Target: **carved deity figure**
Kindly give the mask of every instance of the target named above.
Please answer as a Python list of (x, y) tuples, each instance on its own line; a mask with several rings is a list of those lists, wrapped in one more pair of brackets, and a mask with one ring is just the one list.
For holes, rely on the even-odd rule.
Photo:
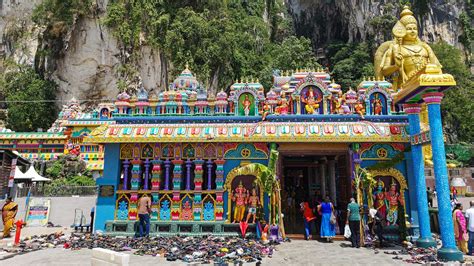
[(288, 101), (284, 93), (281, 95), (281, 99), (278, 103), (278, 105), (275, 109), (275, 113), (281, 115), (285, 115), (289, 113), (289, 106)]
[(271, 110), (271, 108), (269, 104), (265, 103), (263, 106), (262, 117), (262, 121), (265, 121), (267, 116), (270, 114)]
[(351, 110), (349, 105), (347, 103), (345, 96), (342, 97), (341, 114), (351, 114)]
[(382, 102), (378, 95), (379, 94), (375, 94), (373, 101), (373, 114), (376, 115), (382, 115), (382, 111), (383, 107)]
[(374, 198), (374, 208), (383, 216), (381, 217), (386, 217), (387, 213), (387, 208), (388, 202), (387, 204), (386, 194), (384, 191), (384, 184), (383, 182), (380, 178), (377, 183), (377, 189), (373, 196)]
[(343, 114), (344, 112), (343, 108), (342, 108), (344, 101), (343, 97), (342, 92), (339, 92), (337, 97), (333, 97), (332, 102), (332, 113), (335, 114)]
[(191, 205), (189, 201), (185, 201), (182, 209), (181, 218), (184, 220), (192, 220), (193, 216), (193, 211), (191, 207)]
[(249, 99), (248, 95), (245, 95), (245, 98), (243, 102), (244, 112), (245, 116), (249, 116), (250, 111), (251, 101)]
[(247, 191), (243, 185), (241, 180), (238, 186), (234, 191), (234, 195), (233, 193), (232, 199), (235, 203), (233, 219), (233, 222), (239, 222), (243, 220), (246, 206), (247, 196)]
[(398, 89), (402, 88), (405, 83), (411, 79), (424, 73), (427, 65), (435, 65), (439, 70), (442, 67), (429, 45), (419, 39), (417, 21), (409, 7), (405, 6), (401, 14), (400, 20), (396, 24), (392, 30), (394, 40), (383, 43), (377, 50), (375, 57), (375, 61), (374, 65), (377, 78), (381, 80), (385, 77), (392, 76), (394, 87)]
[(363, 120), (365, 113), (365, 108), (362, 100), (359, 100), (354, 107), (356, 113), (360, 115)]
[(316, 98), (314, 95), (314, 91), (313, 88), (310, 87), (307, 92), (305, 97), (301, 100), (307, 105), (305, 105), (305, 109), (307, 114), (317, 114), (319, 109), (319, 103), (323, 100), (319, 98), (321, 97)]
[(248, 214), (246, 220), (247, 223), (250, 218), (252, 215), (253, 221), (252, 223), (255, 223), (257, 211), (257, 207), (260, 205), (260, 201), (258, 196), (257, 195), (256, 190), (257, 189), (253, 188), (251, 194), (248, 198), (247, 201), (248, 206), (249, 204)]
[(400, 204), (404, 205), (403, 204), (401, 196), (399, 192), (397, 192), (397, 187), (396, 183), (392, 180), (391, 186), (389, 192), (385, 193), (387, 194), (386, 196), (388, 200), (389, 204), (389, 208), (387, 216), (387, 222), (391, 224), (391, 225), (395, 225), (397, 221), (398, 217), (398, 205)]

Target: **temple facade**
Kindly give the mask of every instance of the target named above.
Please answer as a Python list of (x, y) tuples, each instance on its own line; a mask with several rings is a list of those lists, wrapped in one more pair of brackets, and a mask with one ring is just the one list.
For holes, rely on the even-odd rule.
[[(137, 202), (145, 193), (152, 199), (151, 234), (195, 234), (210, 233), (226, 235), (238, 235), (238, 221), (247, 220), (249, 206), (248, 199), (254, 192), (261, 203), (258, 207), (258, 219), (268, 218), (272, 205), (268, 196), (256, 181), (256, 173), (237, 173), (239, 168), (250, 163), (268, 164), (271, 149), (279, 152), (276, 174), (281, 186), (283, 203), (294, 193), (298, 199), (329, 196), (339, 208), (345, 208), (350, 198), (358, 193), (354, 185), (357, 169), (374, 166), (370, 172), (378, 184), (369, 190), (360, 188), (360, 193), (369, 207), (384, 208), (392, 227), (406, 226), (416, 209), (415, 201), (407, 191), (412, 173), (407, 162), (410, 140), (408, 132), (408, 118), (402, 107), (394, 104), (392, 86), (388, 81), (371, 78), (363, 82), (354, 90), (350, 89), (344, 92), (324, 70), (297, 70), (290, 74), (273, 76), (274, 84), (267, 92), (257, 80), (240, 80), (231, 85), (228, 93), (222, 91), (210, 96), (188, 69), (185, 69), (167, 90), (151, 96), (141, 87), (136, 94), (120, 93), (114, 103), (96, 111), (99, 121), (107, 122), (91, 131), (83, 141), (104, 148), (104, 175), (97, 180), (99, 191), (95, 228), (113, 234), (134, 234), (137, 218)], [(290, 214), (289, 208), (297, 209), (299, 203), (281, 210)], [(408, 225), (416, 231), (416, 222)], [(287, 231), (300, 233), (289, 226)]]

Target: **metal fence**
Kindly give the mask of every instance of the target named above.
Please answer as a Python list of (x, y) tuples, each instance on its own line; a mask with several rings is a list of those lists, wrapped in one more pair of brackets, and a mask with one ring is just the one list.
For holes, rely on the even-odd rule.
[(97, 195), (97, 186), (40, 186), (36, 187), (25, 187), (16, 189), (16, 197), (24, 197), (28, 196), (28, 192), (32, 196), (39, 197), (43, 196), (48, 197), (73, 196), (73, 195), (82, 196), (88, 196)]

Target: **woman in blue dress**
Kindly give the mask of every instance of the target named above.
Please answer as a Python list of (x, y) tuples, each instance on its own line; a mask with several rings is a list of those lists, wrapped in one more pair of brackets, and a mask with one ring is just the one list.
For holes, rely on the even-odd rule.
[(332, 203), (331, 202), (329, 197), (326, 197), (323, 203), (321, 203), (318, 207), (318, 213), (322, 213), (321, 224), (320, 234), (321, 238), (326, 238), (328, 242), (331, 242), (333, 237), (335, 236), (335, 218), (334, 221), (331, 221), (331, 216), (334, 215), (334, 207)]

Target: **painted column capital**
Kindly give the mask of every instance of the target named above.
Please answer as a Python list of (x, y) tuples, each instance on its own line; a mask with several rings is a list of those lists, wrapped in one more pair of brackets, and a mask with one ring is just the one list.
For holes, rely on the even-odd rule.
[(422, 95), (424, 101), (428, 104), (440, 104), (442, 99), (443, 99), (444, 94), (440, 92), (429, 92)]
[(408, 104), (403, 104), (403, 108), (406, 114), (419, 114), (421, 111), (421, 104), (415, 103), (412, 103)]

